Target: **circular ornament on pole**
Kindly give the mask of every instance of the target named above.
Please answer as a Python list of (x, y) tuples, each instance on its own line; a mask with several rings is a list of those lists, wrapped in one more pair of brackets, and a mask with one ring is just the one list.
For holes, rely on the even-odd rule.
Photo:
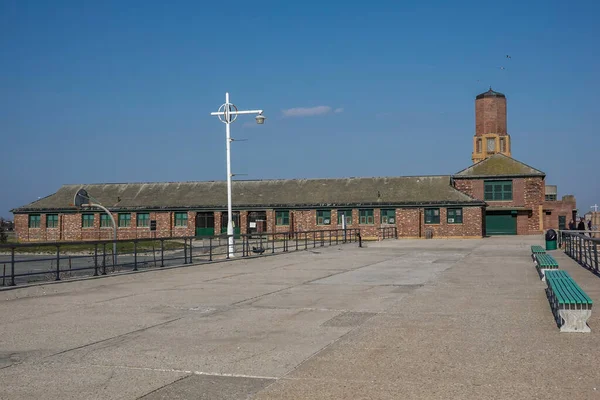
[(77, 192), (74, 197), (74, 202), (72, 203), (76, 206), (74, 207), (80, 208), (84, 205), (90, 204), (89, 203), (89, 196), (86, 190), (82, 188), (77, 191)]
[[(221, 105), (218, 110), (219, 113), (223, 113), (223, 115), (217, 115), (220, 120), (220, 121), (226, 124), (234, 122), (237, 118), (237, 113), (238, 109), (237, 108), (234, 104), (230, 103), (226, 103), (222, 105)], [(232, 114), (230, 113), (235, 112)]]

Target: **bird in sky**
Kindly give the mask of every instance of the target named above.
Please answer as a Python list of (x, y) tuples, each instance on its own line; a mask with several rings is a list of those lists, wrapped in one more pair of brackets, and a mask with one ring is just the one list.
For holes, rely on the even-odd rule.
[(511, 59), (511, 56), (510, 55), (506, 55), (507, 60), (508, 59)]
[(503, 70), (507, 69), (503, 66), (498, 67), (502, 70)]

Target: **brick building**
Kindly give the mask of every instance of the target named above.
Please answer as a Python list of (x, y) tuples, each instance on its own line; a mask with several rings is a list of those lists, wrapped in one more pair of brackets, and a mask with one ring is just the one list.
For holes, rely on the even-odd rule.
[[(359, 228), (366, 239), (378, 239), (381, 227), (396, 226), (401, 237), (423, 237), (427, 229), (436, 237), (482, 237), (483, 201), (474, 199), (454, 188), (450, 176), (417, 177), (357, 178), (332, 179), (233, 181), (233, 213), (236, 233), (302, 231), (336, 229), (342, 227), (342, 218), (346, 218), (346, 227)], [(158, 221), (156, 235), (160, 237), (185, 236), (205, 236), (226, 232), (226, 182), (182, 182), (178, 183), (148, 183), (81, 185), (65, 185), (54, 194), (14, 210), (16, 227), (21, 241), (48, 240), (81, 240), (108, 239), (112, 237), (112, 225), (107, 215), (99, 211), (80, 211), (71, 206), (75, 192), (82, 187), (101, 204), (110, 210), (117, 224), (118, 239), (151, 237), (150, 220)]]
[[(511, 158), (511, 141), (507, 131), (506, 96), (491, 89), (475, 98), (475, 132), (471, 157), (474, 164), (453, 175), (438, 176), (233, 181), (233, 216), (236, 233), (303, 231), (341, 228), (344, 217), (348, 227), (360, 229), (364, 238), (373, 239), (380, 237), (382, 227), (396, 226), (399, 237), (472, 238), (498, 234), (538, 234), (549, 228), (557, 229), (576, 215), (576, 205), (574, 196), (565, 196), (560, 201), (556, 199), (556, 189), (545, 185), (545, 176), (543, 172)], [(224, 233), (227, 219), (226, 182), (180, 182), (176, 183), (144, 183), (77, 185), (65, 185), (52, 195), (13, 210), (15, 227), (20, 241), (88, 240), (112, 238), (112, 226), (108, 215), (92, 210), (80, 211), (71, 206), (75, 192), (81, 187), (110, 210), (117, 224), (118, 239), (151, 237), (204, 236)], [(156, 221), (157, 233), (150, 232), (150, 221)]]

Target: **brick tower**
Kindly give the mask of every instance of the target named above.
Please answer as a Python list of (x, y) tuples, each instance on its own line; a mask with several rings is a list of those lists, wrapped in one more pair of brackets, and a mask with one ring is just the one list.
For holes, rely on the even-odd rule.
[(476, 96), (475, 105), (475, 134), (473, 142), (473, 148), (472, 159), (473, 163), (481, 161), (494, 154), (501, 153), (511, 157), (511, 150), (510, 135), (507, 134), (507, 117), (506, 96), (501, 93), (493, 91), (491, 87), (488, 91), (480, 94)]

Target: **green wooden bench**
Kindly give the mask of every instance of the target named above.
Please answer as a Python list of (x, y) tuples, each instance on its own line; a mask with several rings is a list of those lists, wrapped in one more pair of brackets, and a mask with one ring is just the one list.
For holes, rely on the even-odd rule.
[(548, 254), (535, 254), (535, 262), (536, 268), (540, 277), (542, 281), (545, 281), (545, 272), (548, 270), (554, 270), (559, 268), (558, 262), (554, 258), (554, 257)]
[(565, 270), (547, 270), (546, 275), (547, 287), (546, 292), (554, 315), (561, 332), (591, 332), (587, 322), (591, 315), (592, 303), (591, 299), (570, 276)]
[(542, 247), (538, 245), (532, 245), (531, 248), (531, 255), (533, 260), (535, 261), (535, 256), (538, 254), (545, 254), (545, 249)]

